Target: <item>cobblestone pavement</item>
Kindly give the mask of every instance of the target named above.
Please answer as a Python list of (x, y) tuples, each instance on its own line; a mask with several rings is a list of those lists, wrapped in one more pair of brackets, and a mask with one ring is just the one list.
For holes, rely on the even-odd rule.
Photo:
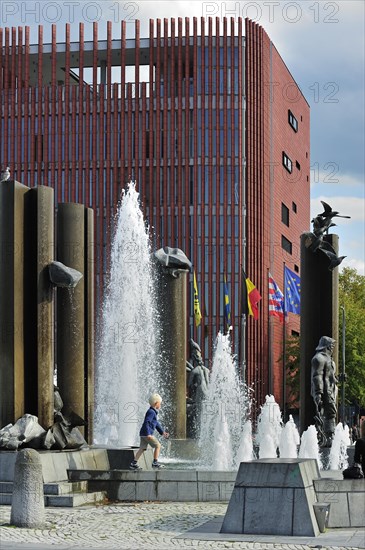
[[(229, 548), (301, 550), (315, 547), (324, 549), (337, 548), (358, 548), (359, 546), (341, 546), (341, 536), (338, 540), (339, 544), (332, 544), (335, 539), (332, 535), (331, 545), (319, 544), (284, 544), (276, 542), (235, 542), (231, 540), (199, 540), (199, 536), (195, 538), (186, 532), (216, 518), (223, 516), (227, 507), (227, 503), (149, 503), (121, 503), (73, 508), (46, 508), (46, 525), (44, 529), (29, 529), (17, 528), (9, 526), (11, 506), (0, 506), (0, 550), (17, 549), (53, 548), (57, 546), (66, 549), (95, 549), (99, 548), (110, 549), (149, 550), (191, 548)], [(238, 537), (234, 535), (230, 539)]]

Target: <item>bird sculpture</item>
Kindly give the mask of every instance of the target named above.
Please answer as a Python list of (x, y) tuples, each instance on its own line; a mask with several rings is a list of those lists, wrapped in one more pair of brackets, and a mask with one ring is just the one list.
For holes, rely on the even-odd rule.
[(324, 207), (324, 211), (311, 220), (313, 224), (313, 233), (317, 236), (323, 235), (324, 233), (328, 233), (329, 228), (333, 226), (332, 221), (333, 217), (350, 218), (352, 217), (348, 216), (340, 215), (338, 211), (333, 211), (331, 206), (327, 203), (323, 201), (320, 201)]
[(2, 172), (0, 180), (1, 182), (6, 181), (10, 179), (10, 168), (8, 167), (7, 166), (4, 172)]
[(336, 252), (330, 243), (323, 239), (326, 233), (327, 235), (330, 228), (337, 225), (332, 221), (334, 217), (349, 218), (351, 216), (340, 215), (338, 211), (334, 211), (328, 203), (321, 201), (324, 211), (311, 220), (313, 224), (313, 231), (306, 234), (305, 246), (314, 253), (320, 251), (325, 254), (330, 261), (328, 269), (331, 271), (341, 263), (346, 256), (337, 256)]

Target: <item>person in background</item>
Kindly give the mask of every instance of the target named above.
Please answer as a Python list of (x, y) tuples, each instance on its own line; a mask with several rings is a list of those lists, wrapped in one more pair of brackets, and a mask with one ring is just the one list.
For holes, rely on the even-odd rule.
[(355, 444), (354, 461), (354, 463), (360, 464), (362, 468), (363, 473), (365, 476), (365, 420), (364, 420), (361, 425), (360, 430), (360, 438), (358, 438)]

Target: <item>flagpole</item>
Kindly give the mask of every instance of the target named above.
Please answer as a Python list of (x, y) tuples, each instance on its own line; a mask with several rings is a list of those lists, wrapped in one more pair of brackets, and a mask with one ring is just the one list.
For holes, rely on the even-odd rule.
[(241, 314), (241, 323), (240, 346), (240, 363), (242, 371), (242, 381), (247, 384), (246, 375), (246, 361), (245, 342), (246, 320), (246, 316), (243, 312), (242, 302), (243, 288), (243, 284), (246, 284), (243, 279), (242, 266), (241, 264), (240, 274), (241, 280), (241, 290), (240, 294), (241, 298), (240, 300)]
[[(272, 357), (272, 323), (270, 323), (270, 309), (269, 311), (270, 303), (270, 293), (268, 296), (268, 347), (269, 345), (268, 354), (269, 365), (268, 372), (268, 376), (269, 378), (268, 383), (269, 393), (271, 396), (274, 392), (273, 391), (273, 380)], [(267, 268), (267, 288), (268, 290), (269, 278), (269, 274), (270, 270), (271, 269)]]
[(283, 264), (284, 269), (283, 270), (283, 291), (284, 296), (283, 309), (284, 314), (283, 331), (283, 421), (286, 422), (286, 301), (285, 296), (286, 298), (285, 277), (285, 261)]

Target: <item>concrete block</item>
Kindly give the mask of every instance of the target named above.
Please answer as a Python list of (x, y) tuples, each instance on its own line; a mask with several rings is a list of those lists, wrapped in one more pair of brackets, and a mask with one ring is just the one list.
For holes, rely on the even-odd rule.
[(319, 528), (317, 518), (314, 507), (316, 500), (316, 494), (313, 486), (309, 487), (301, 488), (294, 488), (293, 513), (293, 536), (307, 536), (311, 525), (313, 529), (313, 536), (317, 536), (319, 533)]
[(221, 529), (221, 533), (225, 533), (240, 534), (244, 532), (244, 520), (245, 498), (245, 489), (239, 488), (234, 488), (231, 496)]
[(120, 483), (112, 482), (113, 488), (111, 488), (110, 496), (108, 491), (109, 498), (112, 498), (112, 494), (115, 498), (115, 500), (125, 501), (129, 501), (129, 500), (133, 501), (138, 500), (136, 494), (136, 482), (124, 482)]
[(204, 482), (198, 481), (198, 498), (199, 502), (220, 501), (220, 490), (219, 483), (213, 482)]
[[(253, 487), (248, 487), (245, 491), (245, 503), (243, 515), (243, 533), (248, 534), (264, 534), (293, 535), (292, 524), (292, 517), (294, 493), (294, 489), (290, 488), (281, 489), (275, 488), (266, 489)], [(287, 513), (282, 512), (286, 509)]]
[(349, 527), (350, 523), (347, 493), (333, 492), (327, 493), (317, 492), (317, 497), (318, 501), (327, 503), (331, 504), (330, 509), (328, 524), (328, 528), (337, 527)]
[(348, 494), (349, 513), (350, 523), (350, 527), (365, 527), (365, 492), (352, 492)]
[(157, 489), (156, 482), (146, 481), (141, 482), (136, 482), (136, 500), (139, 501), (158, 500), (157, 497)]
[(102, 470), (101, 469), (109, 470), (110, 468), (111, 470), (108, 457), (108, 453), (106, 449), (98, 449), (94, 448), (96, 449), (92, 449), (92, 451), (94, 458), (96, 469)]
[[(310, 459), (285, 459), (285, 463), (280, 459), (262, 459), (254, 461), (246, 462), (241, 463), (239, 469), (236, 479), (235, 486), (274, 487), (280, 488), (289, 487), (305, 487), (313, 484), (313, 477), (310, 476), (318, 472), (313, 464), (317, 462)], [(319, 477), (319, 471), (315, 478)]]
[(13, 481), (14, 477), (14, 470), (17, 452), (9, 451), (0, 451), (0, 481)]
[(157, 481), (181, 481), (197, 483), (197, 474), (195, 470), (173, 470), (164, 469), (156, 471), (156, 477)]
[(13, 491), (13, 482), (0, 482), (0, 493), (10, 493), (10, 495)]
[(40, 452), (39, 454), (42, 463), (43, 477), (43, 481), (46, 483), (54, 482), (58, 480), (58, 476), (56, 472), (55, 466), (52, 455), (53, 453)]
[(198, 502), (198, 486), (197, 482), (191, 482), (177, 481), (177, 501), (182, 502)]
[(62, 481), (67, 480), (67, 470), (69, 466), (70, 462), (70, 457), (73, 454), (66, 451), (51, 452), (52, 461), (53, 460), (55, 475), (54, 479), (51, 481)]
[[(85, 469), (84, 466), (80, 453), (80, 451), (76, 451), (72, 452), (69, 452), (65, 453), (67, 460), (68, 465), (68, 469), (81, 469), (79, 470)], [(54, 459), (57, 460), (57, 458)]]
[(85, 469), (97, 469), (97, 467), (93, 451), (90, 449), (83, 449), (79, 451), (79, 455), (83, 465), (84, 470)]
[(197, 478), (198, 482), (225, 482), (223, 481), (231, 482), (235, 482), (237, 475), (237, 471), (201, 471), (197, 470)]
[(161, 481), (157, 483), (157, 499), (163, 501), (172, 501), (176, 499), (177, 501), (178, 482), (176, 481), (172, 481), (164, 482), (166, 481)]
[(229, 501), (232, 495), (232, 494), (234, 487), (234, 481), (230, 481), (228, 482), (219, 482), (219, 492), (220, 496), (219, 500), (222, 501)]
[(315, 500), (315, 493), (311, 476), (318, 474), (315, 460), (291, 459), (263, 459), (261, 460), (241, 463), (235, 483), (234, 488), (223, 523), (221, 532), (227, 533), (231, 532), (262, 535), (288, 535), (317, 536), (319, 532), (313, 508)]

